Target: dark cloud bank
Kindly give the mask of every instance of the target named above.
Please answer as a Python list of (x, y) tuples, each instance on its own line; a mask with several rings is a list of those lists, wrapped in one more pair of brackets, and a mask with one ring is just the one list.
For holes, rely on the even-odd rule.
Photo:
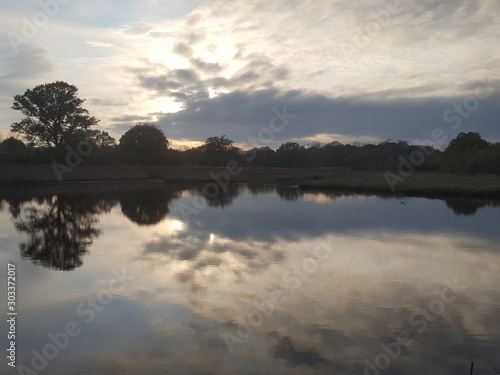
[(224, 134), (237, 142), (246, 143), (249, 137), (256, 137), (261, 129), (269, 126), (270, 120), (274, 117), (273, 108), (282, 111), (285, 106), (288, 113), (296, 116), (282, 132), (275, 133), (273, 145), (292, 139), (299, 139), (325, 133), (356, 137), (368, 136), (382, 140), (386, 139), (421, 140), (430, 138), (434, 129), (441, 128), (453, 139), (460, 131), (477, 131), (488, 140), (497, 141), (497, 128), (500, 118), (497, 107), (500, 97), (500, 91), (491, 89), (487, 99), (482, 99), (475, 96), (439, 98), (411, 99), (389, 99), (360, 96), (331, 98), (321, 94), (297, 90), (285, 91), (273, 88), (250, 91), (242, 91), (238, 90), (212, 98), (205, 97), (192, 100), (186, 100), (184, 109), (176, 113), (162, 115), (158, 124), (170, 138), (187, 138), (201, 141), (211, 136)]

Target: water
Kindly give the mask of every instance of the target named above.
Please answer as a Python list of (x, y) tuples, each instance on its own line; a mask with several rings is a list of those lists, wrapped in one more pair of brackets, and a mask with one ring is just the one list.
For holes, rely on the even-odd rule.
[[(16, 264), (17, 310), (16, 338), (17, 370), (47, 374), (446, 374), (468, 374), (472, 360), (475, 374), (494, 374), (494, 370), (487, 360), (500, 367), (500, 208), (496, 202), (455, 199), (448, 200), (350, 195), (304, 192), (292, 187), (261, 187), (231, 186), (226, 193), (208, 199), (194, 187), (134, 186), (85, 186), (66, 188), (47, 187), (0, 192), (1, 300), (7, 301), (7, 262)], [(3, 364), (0, 373), (19, 373)], [(8, 332), (4, 321), (1, 332)]]

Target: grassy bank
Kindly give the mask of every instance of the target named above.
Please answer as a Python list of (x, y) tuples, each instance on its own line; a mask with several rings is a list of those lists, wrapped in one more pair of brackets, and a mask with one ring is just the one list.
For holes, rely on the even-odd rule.
[[(500, 176), (482, 175), (468, 176), (434, 173), (416, 173), (395, 186), (395, 191), (391, 190), (385, 179), (383, 172), (355, 172), (333, 168), (244, 168), (238, 173), (232, 173), (231, 182), (287, 183), (297, 185), (304, 189), (339, 190), (363, 192), (390, 193), (417, 195), (455, 195), (500, 198)], [(64, 182), (86, 182), (155, 180), (159, 182), (171, 183), (186, 182), (200, 183), (212, 181), (214, 175), (224, 180), (223, 173), (227, 169), (222, 167), (196, 167), (192, 166), (158, 167), (131, 167), (127, 166), (113, 167), (85, 167), (76, 167), (72, 172), (64, 173)], [(51, 166), (0, 166), (0, 184), (5, 185), (60, 183)]]
[(301, 182), (300, 187), (310, 189), (335, 190), (344, 190), (366, 192), (392, 193), (408, 195), (455, 195), (485, 197), (492, 197), (496, 198), (500, 197), (500, 177), (493, 175), (478, 175), (470, 176), (436, 173), (416, 173), (394, 186), (394, 190), (391, 190), (382, 172), (348, 172), (340, 171), (331, 176), (326, 176), (317, 180)]
[[(228, 173), (225, 167), (174, 166), (168, 167), (134, 167), (130, 166), (108, 167), (95, 167), (83, 166), (75, 169), (63, 175), (63, 182), (114, 181), (161, 180), (165, 182), (208, 182), (213, 180), (213, 176), (223, 179), (222, 173)], [(302, 182), (314, 179), (331, 177), (340, 170), (333, 168), (242, 168), (240, 172), (231, 174), (231, 182)], [(0, 166), (0, 184), (24, 184), (57, 183), (61, 182), (51, 166), (22, 166)]]

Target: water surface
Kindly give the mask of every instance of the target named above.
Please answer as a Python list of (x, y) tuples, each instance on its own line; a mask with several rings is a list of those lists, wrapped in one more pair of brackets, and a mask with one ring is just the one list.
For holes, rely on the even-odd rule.
[[(208, 198), (193, 187), (131, 185), (124, 187), (78, 187), (56, 191), (51, 187), (0, 192), (0, 255), (3, 265), (10, 262), (17, 264), (18, 300), (17, 346), (18, 366), (39, 366), (41, 374), (423, 374), (468, 374), (471, 360), (475, 362), (474, 374), (494, 374), (486, 359), (500, 367), (500, 207), (494, 202), (454, 199), (446, 200), (305, 192), (292, 187), (266, 187), (230, 186), (225, 193)], [(74, 336), (63, 341), (68, 325)], [(52, 348), (53, 338), (60, 337), (59, 348)], [(6, 267), (2, 266), (2, 280), (6, 280)], [(6, 300), (5, 286), (0, 295)]]

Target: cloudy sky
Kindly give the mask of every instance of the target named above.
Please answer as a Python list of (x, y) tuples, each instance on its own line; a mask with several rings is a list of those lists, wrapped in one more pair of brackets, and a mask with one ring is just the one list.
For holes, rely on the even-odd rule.
[[(21, 118), (21, 114), (10, 109), (14, 95), (40, 84), (61, 80), (76, 85), (90, 113), (100, 119), (99, 127), (117, 138), (138, 121), (156, 122), (176, 147), (194, 145), (210, 136), (225, 134), (242, 146), (276, 146), (289, 139), (308, 145), (314, 141), (365, 142), (402, 139), (412, 142), (429, 139), (434, 129), (442, 128), (450, 139), (462, 131), (477, 131), (490, 141), (500, 141), (498, 102), (500, 98), (500, 50), (497, 45), (500, 32), (500, 2), (495, 0), (403, 0), (396, 2), (381, 0), (275, 0), (271, 1), (219, 0), (142, 0), (5, 0), (0, 3), (0, 131), (4, 137), (8, 135), (10, 123)], [(276, 117), (286, 109), (286, 127)]]

